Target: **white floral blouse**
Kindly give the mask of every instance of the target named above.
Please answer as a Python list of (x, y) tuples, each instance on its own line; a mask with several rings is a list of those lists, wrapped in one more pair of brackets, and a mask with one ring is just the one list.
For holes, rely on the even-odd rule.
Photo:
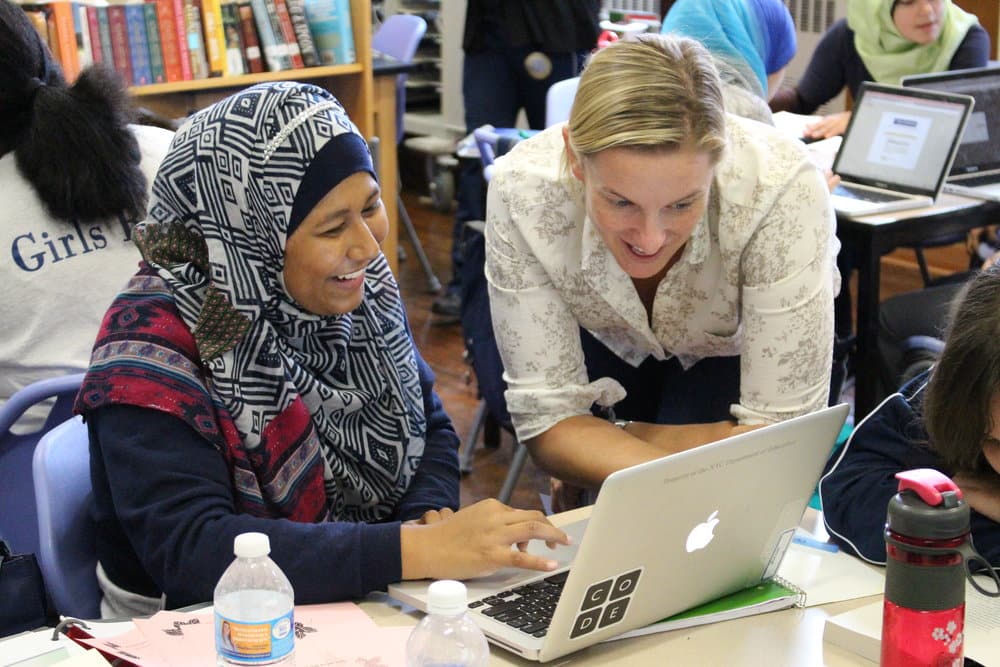
[(661, 361), (675, 354), (685, 369), (704, 357), (741, 355), (740, 403), (730, 408), (739, 423), (771, 423), (823, 408), (828, 399), (833, 343), (833, 298), (841, 284), (835, 261), (839, 245), (835, 235), (835, 219), (824, 178), (811, 163), (802, 144), (766, 125), (727, 115), (727, 151), (717, 168), (706, 212), (683, 251), (656, 290), (650, 321), (630, 277), (621, 269), (585, 211), (583, 186), (564, 170), (561, 124), (520, 143), (496, 163), (488, 194), (486, 236), (486, 268), (495, 334), (505, 368), (506, 400), (519, 439), (532, 438), (571, 416), (588, 414), (593, 404), (612, 405), (625, 397), (625, 389), (613, 378), (588, 378), (578, 330), (582, 326), (627, 363), (637, 366), (649, 355)]

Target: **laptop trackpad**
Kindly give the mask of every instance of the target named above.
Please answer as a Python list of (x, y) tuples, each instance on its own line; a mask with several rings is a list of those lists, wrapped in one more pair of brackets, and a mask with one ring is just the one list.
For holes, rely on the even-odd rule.
[[(526, 581), (543, 576), (548, 576), (544, 572), (514, 568), (505, 568), (491, 575), (465, 581), (468, 593), (468, 599), (472, 600), (517, 586)], [(561, 527), (571, 538), (572, 544), (568, 546), (557, 545), (555, 549), (549, 549), (542, 540), (534, 540), (529, 543), (528, 553), (546, 558), (557, 560), (561, 569), (569, 565), (575, 557), (579, 546), (582, 541), (588, 520), (584, 519)]]

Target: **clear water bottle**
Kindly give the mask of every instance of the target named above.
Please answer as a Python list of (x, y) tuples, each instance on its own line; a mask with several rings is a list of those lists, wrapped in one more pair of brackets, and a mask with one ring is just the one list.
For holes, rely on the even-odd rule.
[[(895, 474), (899, 481), (898, 492), (889, 502), (885, 532), (887, 555), (880, 666), (885, 667), (959, 667), (963, 664), (966, 581), (972, 563), (986, 564), (985, 559), (974, 550), (970, 535), (970, 509), (959, 488), (950, 478), (933, 469), (915, 469)], [(1000, 589), (988, 590), (970, 576), (970, 581), (977, 592), (996, 597)], [(990, 568), (989, 575), (1000, 586), (995, 573)]]
[(235, 559), (222, 575), (214, 591), (214, 604), (217, 665), (221, 667), (232, 665), (280, 665), (284, 667), (294, 666), (294, 596), (290, 582), (277, 565), (269, 558), (270, 548), (268, 535), (261, 533), (251, 532), (238, 535), (234, 541)]
[(459, 581), (443, 580), (432, 583), (428, 590), (428, 613), (411, 633), (406, 646), (406, 667), (484, 667), (488, 664), (489, 652), (487, 641), (482, 631), (470, 617), (467, 608), (466, 586)]

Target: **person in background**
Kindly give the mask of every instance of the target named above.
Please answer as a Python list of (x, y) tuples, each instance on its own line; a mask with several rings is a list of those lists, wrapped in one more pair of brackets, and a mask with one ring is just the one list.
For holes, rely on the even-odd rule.
[[(108, 305), (137, 266), (140, 256), (130, 240), (132, 223), (144, 217), (149, 186), (173, 134), (165, 130), (132, 124), (133, 113), (126, 89), (115, 72), (97, 67), (86, 68), (72, 86), (67, 85), (59, 66), (21, 8), (7, 0), (0, 0), (0, 153), (0, 245), (3, 249), (0, 271), (0, 405), (25, 386), (49, 377), (87, 369), (92, 342)], [(30, 411), (19, 428), (40, 427), (45, 411)]]
[(780, 87), (788, 64), (796, 52), (795, 27), (788, 9), (781, 0), (677, 0), (669, 9), (661, 26), (661, 34), (673, 33), (699, 40), (726, 68), (720, 72), (726, 85), (723, 94), (728, 112), (771, 123), (770, 112), (766, 102)]
[[(467, 135), (486, 124), (502, 128), (515, 127), (520, 109), (524, 110), (529, 128), (544, 129), (546, 93), (552, 84), (578, 75), (584, 56), (595, 46), (599, 29), (598, 22), (599, 0), (469, 0), (466, 11), (463, 42), (464, 53), (462, 86), (466, 131)], [(466, 222), (484, 219), (483, 200), (482, 166), (479, 160), (462, 159), (457, 188), (457, 205), (452, 238), (452, 276), (443, 293), (432, 303), (432, 312), (457, 321), (461, 309), (462, 271), (465, 258), (463, 243)]]
[(832, 538), (866, 560), (880, 564), (886, 561), (884, 530), (887, 504), (898, 488), (894, 473), (915, 468), (935, 468), (951, 477), (972, 509), (971, 530), (976, 549), (994, 566), (1000, 566), (1000, 343), (1000, 266), (993, 265), (972, 277), (956, 301), (941, 357), (931, 370), (926, 371), (888, 398), (860, 422), (843, 448), (835, 453), (819, 485), (825, 522)]
[(838, 248), (828, 188), (801, 144), (770, 126), (724, 113), (721, 84), (711, 54), (696, 40), (665, 35), (641, 34), (597, 51), (583, 73), (568, 124), (548, 129), (520, 143), (496, 162), (487, 202), (486, 267), (494, 329), (507, 383), (506, 402), (519, 440), (527, 444), (536, 464), (566, 484), (555, 483), (559, 508), (573, 503), (574, 487), (594, 489), (613, 471), (766, 424), (822, 409), (828, 401), (833, 341), (833, 297), (840, 285), (833, 261)]
[[(812, 114), (821, 106), (838, 95), (845, 86), (852, 97), (856, 98), (862, 82), (871, 81), (895, 85), (906, 75), (985, 66), (990, 54), (989, 36), (979, 23), (977, 17), (960, 9), (949, 0), (848, 0), (847, 17), (834, 23), (822, 37), (803, 76), (794, 86), (780, 89), (770, 102), (772, 111), (784, 110), (801, 114)], [(843, 134), (849, 122), (850, 110), (829, 115), (811, 125), (804, 134), (807, 138), (820, 139)]]
[(270, 536), (271, 556), (289, 578), (300, 604), (359, 598), (400, 579), (473, 577), (507, 566), (550, 570), (556, 563), (510, 548), (536, 538), (565, 543), (569, 539), (538, 512), (516, 510), (489, 499), (459, 511), (458, 438), (433, 389), (433, 376), (413, 344), (399, 291), (380, 247), (389, 226), (367, 145), (335, 97), (313, 85), (285, 82), (253, 86), (192, 116), (178, 131), (154, 183), (149, 217), (133, 235), (145, 261), (106, 314), (76, 406), (88, 425), (103, 616), (129, 616), (211, 600), (216, 581), (232, 560), (231, 544), (238, 533), (257, 530)]
[[(906, 367), (908, 356), (904, 347), (908, 339), (915, 336), (942, 338), (950, 305), (963, 288), (969, 274), (957, 274), (953, 282), (951, 275), (946, 282), (892, 296), (880, 304), (879, 315), (880, 396), (886, 396), (894, 392), (903, 382), (908, 371)], [(1000, 261), (1000, 226), (991, 226), (970, 234), (970, 251), (984, 269)]]

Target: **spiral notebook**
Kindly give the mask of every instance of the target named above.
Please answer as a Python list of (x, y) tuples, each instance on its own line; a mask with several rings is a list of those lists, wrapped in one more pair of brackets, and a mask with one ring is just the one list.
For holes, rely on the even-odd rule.
[[(491, 576), (466, 582), (474, 619), (493, 643), (532, 660), (550, 660), (774, 578), (791, 541), (829, 453), (847, 415), (849, 406), (843, 404), (615, 472), (605, 481), (588, 520), (565, 527), (578, 547), (561, 547), (551, 552), (534, 540), (528, 550), (559, 561), (563, 568), (550, 574), (508, 569)], [(389, 595), (426, 611), (426, 581), (391, 584)]]

